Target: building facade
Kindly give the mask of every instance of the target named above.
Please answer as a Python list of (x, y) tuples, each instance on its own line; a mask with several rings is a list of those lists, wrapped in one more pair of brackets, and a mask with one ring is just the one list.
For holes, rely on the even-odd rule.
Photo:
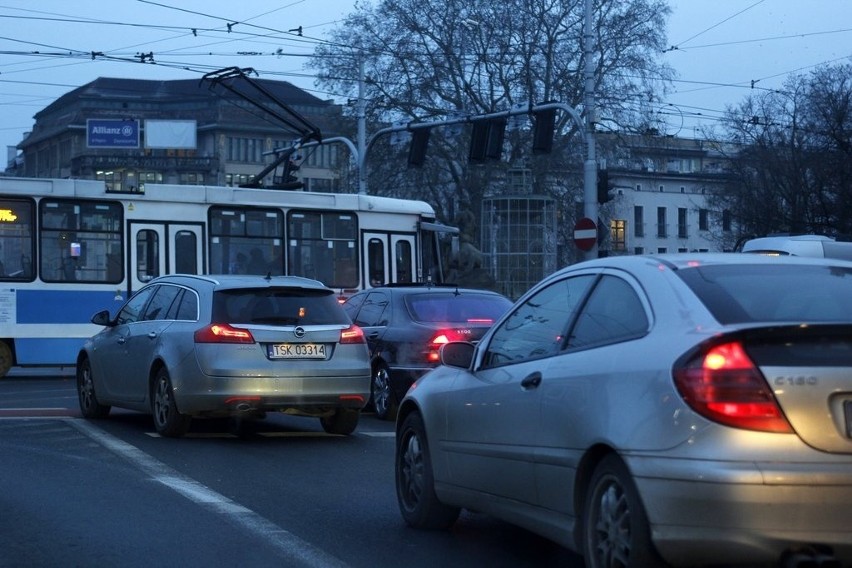
[(623, 138), (607, 164), (611, 200), (600, 207), (609, 231), (600, 248), (610, 254), (635, 254), (722, 251), (732, 250), (736, 238), (732, 218), (728, 211), (718, 209), (712, 198), (728, 183), (727, 164), (730, 156), (729, 149), (705, 140), (676, 138), (669, 136), (650, 135)]
[[(249, 102), (232, 93), (195, 80), (166, 81), (99, 78), (64, 95), (36, 114), (33, 130), (17, 146), (21, 152), (7, 170), (6, 174), (30, 177), (90, 179), (105, 181), (113, 191), (143, 191), (146, 183), (158, 183), (237, 186), (248, 182), (274, 160), (273, 150), (290, 146), (300, 135)], [(340, 105), (318, 98), (286, 82), (252, 79), (276, 98), (317, 126), (324, 137), (339, 136), (345, 123)], [(337, 145), (324, 144), (302, 149), (296, 176), (304, 182), (306, 191), (340, 191), (341, 166), (348, 163), (344, 149)], [(177, 135), (169, 143), (169, 127), (190, 129)], [(282, 112), (273, 102), (260, 98), (259, 102), (276, 112)], [(266, 186), (274, 184), (276, 172), (261, 181)], [(121, 129), (129, 135), (121, 139)]]

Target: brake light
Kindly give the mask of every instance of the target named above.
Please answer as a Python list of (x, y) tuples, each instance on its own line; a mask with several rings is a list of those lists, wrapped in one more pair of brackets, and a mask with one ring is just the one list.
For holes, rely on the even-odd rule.
[(342, 344), (362, 344), (366, 342), (363, 331), (361, 328), (355, 325), (351, 325), (351, 326), (341, 331), (339, 343)]
[(194, 339), (195, 343), (238, 343), (251, 344), (255, 342), (250, 330), (235, 327), (225, 324), (214, 323), (198, 330), (194, 334)]
[(749, 357), (740, 342), (730, 342), (716, 345), (701, 352), (685, 362), (676, 366), (673, 372), (676, 387), (686, 403), (699, 414), (712, 421), (737, 428), (778, 433), (793, 433), (791, 427), (762, 374)]

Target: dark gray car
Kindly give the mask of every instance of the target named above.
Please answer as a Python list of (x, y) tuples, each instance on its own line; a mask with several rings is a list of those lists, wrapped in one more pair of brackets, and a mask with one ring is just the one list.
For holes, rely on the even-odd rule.
[(296, 277), (170, 275), (155, 279), (131, 297), (113, 319), (107, 310), (97, 313), (91, 321), (105, 328), (86, 342), (77, 359), (77, 382), (81, 411), (86, 418), (105, 417), (112, 406), (152, 413), (157, 431), (164, 436), (181, 436), (187, 431), (192, 417), (262, 417), (271, 410), (319, 418), (327, 433), (348, 434), (356, 429), (361, 409), (368, 402), (370, 381), (369, 357), (363, 333), (351, 321), (337, 301), (334, 292), (317, 281)]

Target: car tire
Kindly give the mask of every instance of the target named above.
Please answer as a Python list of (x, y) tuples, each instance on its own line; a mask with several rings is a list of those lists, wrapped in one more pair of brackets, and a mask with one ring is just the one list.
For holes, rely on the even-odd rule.
[(12, 350), (9, 344), (4, 341), (0, 341), (0, 378), (5, 377), (11, 369), (13, 365), (13, 357)]
[(398, 434), (395, 462), (395, 472), (397, 499), (401, 513), (406, 523), (414, 528), (429, 529), (446, 529), (454, 524), (460, 513), (460, 509), (443, 504), (435, 494), (433, 470), (426, 437), (425, 427), (421, 416), (415, 412), (406, 416)]
[(583, 552), (587, 568), (600, 568), (616, 566), (631, 568), (659, 567), (664, 565), (653, 547), (646, 513), (634, 483), (624, 463), (614, 454), (605, 457), (594, 470), (587, 492), (583, 514)]
[(380, 364), (374, 369), (371, 382), (371, 396), (372, 406), (375, 412), (376, 417), (382, 420), (391, 420), (395, 419), (397, 410), (397, 402), (390, 386), (390, 381), (388, 369), (384, 364)]
[(161, 368), (157, 373), (152, 389), (151, 406), (154, 423), (157, 432), (163, 437), (181, 437), (188, 431), (192, 417), (180, 413), (177, 408), (173, 393), (173, 389), (169, 374), (166, 368)]
[(76, 374), (77, 390), (80, 409), (83, 416), (88, 419), (93, 419), (104, 418), (109, 414), (111, 407), (100, 403), (96, 395), (90, 360), (86, 357), (79, 362), (76, 369)]
[(337, 410), (332, 415), (320, 417), (320, 421), (323, 429), (326, 433), (340, 435), (348, 435), (354, 432), (358, 424), (360, 416), (360, 410), (352, 409), (346, 409), (342, 408)]

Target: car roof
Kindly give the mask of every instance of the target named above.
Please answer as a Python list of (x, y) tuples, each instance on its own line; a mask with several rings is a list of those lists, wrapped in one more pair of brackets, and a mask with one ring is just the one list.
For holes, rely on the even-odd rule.
[(209, 275), (173, 274), (159, 277), (153, 280), (149, 284), (166, 282), (191, 286), (197, 286), (203, 283), (209, 285), (215, 290), (254, 288), (293, 287), (321, 290), (332, 292), (334, 291), (319, 281), (303, 277), (289, 276), (231, 275), (233, 274)]
[(486, 289), (460, 287), (454, 284), (435, 284), (413, 283), (395, 283), (373, 287), (364, 291), (369, 291), (384, 290), (399, 293), (415, 292), (420, 293), (424, 292), (481, 293), (495, 295), (502, 295), (497, 292)]
[(602, 268), (607, 267), (628, 269), (646, 267), (649, 263), (664, 265), (671, 269), (680, 269), (703, 265), (738, 264), (760, 264), (773, 265), (786, 264), (840, 266), (852, 267), (852, 262), (835, 259), (829, 259), (817, 257), (783, 256), (773, 256), (757, 255), (753, 253), (725, 253), (697, 252), (695, 253), (675, 253), (665, 254), (613, 256), (585, 261), (567, 266), (553, 274), (566, 273), (585, 268)]

